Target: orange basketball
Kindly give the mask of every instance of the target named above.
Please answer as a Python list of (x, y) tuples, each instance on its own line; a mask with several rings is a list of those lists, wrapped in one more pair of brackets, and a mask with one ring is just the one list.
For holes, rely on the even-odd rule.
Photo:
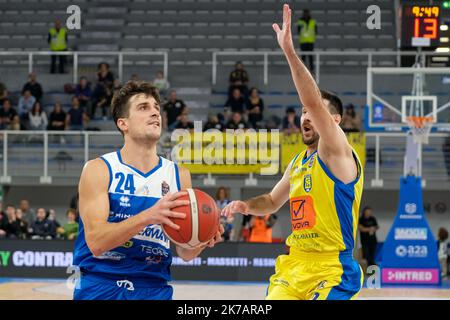
[(172, 211), (186, 213), (185, 219), (171, 218), (174, 223), (180, 226), (180, 230), (176, 230), (166, 225), (162, 226), (165, 233), (171, 241), (182, 247), (191, 249), (209, 241), (214, 237), (218, 230), (220, 221), (220, 213), (213, 198), (206, 193), (198, 189), (186, 189), (188, 195), (180, 197), (177, 200), (189, 200), (190, 204), (188, 205), (172, 208)]

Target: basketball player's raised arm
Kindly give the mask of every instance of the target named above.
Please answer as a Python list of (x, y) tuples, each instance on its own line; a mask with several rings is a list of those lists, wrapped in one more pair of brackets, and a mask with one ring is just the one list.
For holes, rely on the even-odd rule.
[(227, 217), (235, 213), (239, 213), (247, 215), (263, 216), (277, 212), (289, 198), (289, 192), (290, 188), (289, 179), (289, 175), (292, 164), (292, 160), (280, 180), (269, 193), (254, 197), (245, 201), (232, 201), (222, 210), (221, 215)]
[(278, 42), (288, 62), (293, 80), (300, 99), (302, 104), (309, 114), (312, 120), (312, 124), (320, 136), (320, 152), (326, 156), (329, 154), (351, 156), (351, 149), (344, 133), (340, 128), (324, 103), (321, 94), (320, 90), (310, 72), (298, 56), (293, 45), (291, 29), (291, 10), (286, 3), (283, 8), (283, 21), (282, 30), (277, 24), (273, 24), (273, 28), (276, 33)]
[(87, 162), (83, 169), (80, 179), (79, 186), (79, 207), (80, 214), (85, 230), (86, 243), (94, 256), (98, 256), (111, 249), (118, 247), (133, 237), (150, 224), (165, 224), (179, 230), (179, 226), (172, 222), (168, 217), (175, 217), (184, 218), (185, 214), (171, 211), (171, 208), (189, 204), (188, 200), (176, 200), (176, 198), (186, 193), (180, 192), (167, 195), (158, 201), (154, 206), (118, 223), (112, 223), (108, 222), (108, 218), (110, 210), (108, 193), (109, 181), (109, 171), (104, 161), (98, 158)]
[[(219, 229), (217, 232), (215, 237), (205, 246), (200, 247), (192, 249), (187, 249), (176, 245), (176, 250), (179, 257), (185, 261), (189, 261), (193, 259), (199, 255), (203, 250), (207, 246), (212, 247), (218, 242), (222, 241), (222, 235), (224, 231), (223, 226), (219, 223)], [(181, 190), (184, 190), (188, 188), (192, 188), (191, 176), (189, 170), (183, 167), (179, 167), (180, 183)]]

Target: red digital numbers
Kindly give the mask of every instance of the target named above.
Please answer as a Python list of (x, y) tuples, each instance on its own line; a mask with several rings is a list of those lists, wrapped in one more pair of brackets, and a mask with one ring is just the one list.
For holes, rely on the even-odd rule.
[(435, 18), (424, 18), (426, 19), (415, 18), (414, 21), (414, 37), (419, 37), (423, 38), (436, 39), (438, 34), (438, 20)]

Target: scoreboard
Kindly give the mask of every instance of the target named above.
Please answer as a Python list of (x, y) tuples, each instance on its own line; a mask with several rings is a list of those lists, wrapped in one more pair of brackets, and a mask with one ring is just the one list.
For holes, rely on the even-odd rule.
[(437, 6), (404, 5), (401, 11), (401, 46), (404, 48), (410, 48), (418, 46), (433, 47), (438, 47), (440, 39), (439, 36), (440, 24), (441, 8)]

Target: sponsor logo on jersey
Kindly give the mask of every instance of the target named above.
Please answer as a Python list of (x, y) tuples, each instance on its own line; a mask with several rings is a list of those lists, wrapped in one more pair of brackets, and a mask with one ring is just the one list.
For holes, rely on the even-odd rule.
[(308, 168), (312, 168), (313, 165), (315, 160), (315, 155), (316, 154), (312, 155), (308, 165)]
[(308, 174), (304, 176), (304, 184), (303, 182), (304, 189), (306, 192), (310, 192), (312, 188), (312, 178), (310, 174)]
[(320, 282), (316, 288), (318, 290), (324, 289), (326, 284), (327, 284), (327, 280), (324, 280)]
[(125, 258), (126, 256), (127, 255), (118, 252), (112, 251), (108, 251), (99, 256), (97, 256), (94, 258), (105, 260), (110, 260), (119, 261)]
[(162, 258), (161, 256), (147, 256), (145, 260), (148, 265), (153, 264), (159, 264), (161, 262)]
[(316, 222), (316, 213), (314, 208), (313, 199), (311, 196), (308, 195), (304, 196), (296, 197), (290, 199), (290, 207), (292, 230), (294, 231), (307, 229), (311, 229), (315, 226)]
[(127, 249), (131, 248), (133, 245), (133, 241), (128, 241), (126, 242), (121, 246)]
[(162, 256), (166, 258), (169, 256), (169, 253), (165, 250), (161, 248), (155, 247), (148, 245), (141, 245), (141, 250), (143, 253), (150, 254), (157, 256)]
[(170, 248), (170, 241), (165, 235), (160, 225), (149, 225), (137, 235), (133, 237), (133, 239), (144, 240), (142, 241), (147, 241), (159, 244), (166, 248)]
[(164, 196), (168, 193), (170, 192), (170, 188), (169, 184), (165, 181), (163, 181), (161, 185), (161, 190), (162, 196)]
[(130, 198), (126, 196), (121, 196), (119, 200), (120, 200), (120, 204), (118, 204), (122, 207), (131, 207), (131, 204), (128, 202), (130, 202)]

